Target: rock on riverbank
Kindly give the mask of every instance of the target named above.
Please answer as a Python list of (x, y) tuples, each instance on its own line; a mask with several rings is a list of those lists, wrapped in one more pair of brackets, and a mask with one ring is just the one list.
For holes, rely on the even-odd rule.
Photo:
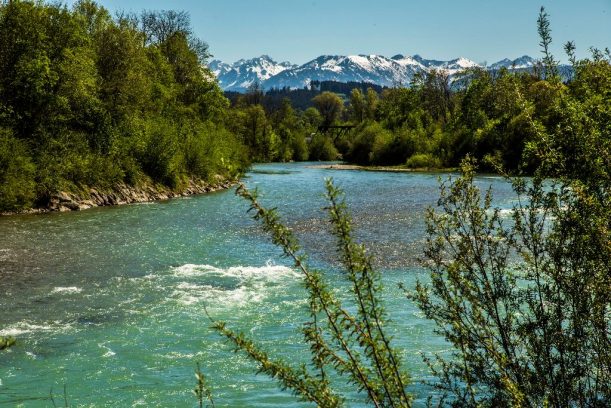
[[(40, 213), (57, 211), (62, 212), (83, 210), (95, 207), (136, 203), (156, 201), (212, 192), (229, 188), (235, 184), (238, 180), (228, 180), (220, 179), (215, 183), (209, 183), (198, 180), (190, 180), (188, 184), (181, 189), (175, 190), (159, 184), (147, 183), (137, 186), (133, 186), (121, 183), (110, 189), (101, 189), (91, 188), (86, 191), (77, 193), (61, 191), (51, 196), (46, 205), (23, 211), (19, 213)], [(14, 213), (5, 213), (2, 215), (9, 215)]]

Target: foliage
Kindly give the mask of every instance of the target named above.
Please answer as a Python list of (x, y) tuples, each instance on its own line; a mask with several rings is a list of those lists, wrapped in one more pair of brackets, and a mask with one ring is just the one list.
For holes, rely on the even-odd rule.
[(435, 157), (428, 153), (418, 153), (411, 156), (406, 162), (406, 167), (411, 168), (437, 168), (441, 167), (441, 163), (439, 159)]
[(248, 165), (242, 143), (222, 129), (229, 105), (209, 71), (201, 66), (208, 56), (206, 44), (193, 36), (187, 13), (167, 11), (158, 12), (146, 11), (140, 16), (123, 14), (113, 19), (104, 8), (89, 0), (79, 0), (70, 10), (66, 5), (30, 1), (3, 2), (0, 6), (0, 164), (0, 211), (17, 210), (42, 204), (60, 190), (80, 191), (89, 187), (111, 187), (120, 182), (137, 183), (146, 177), (178, 189), (188, 178), (233, 177)]
[(452, 359), (439, 356), (428, 364), (439, 380), (436, 386), (452, 396), (451, 403), (462, 406), (604, 406), (611, 398), (611, 357), (609, 353), (611, 318), (608, 312), (611, 305), (609, 265), (611, 258), (609, 225), (611, 185), (607, 176), (603, 186), (592, 186), (587, 176), (579, 178), (565, 174), (555, 182), (544, 182), (545, 167), (531, 180), (513, 179), (513, 186), (520, 199), (511, 212), (511, 222), (504, 220), (500, 209), (491, 207), (492, 193), (489, 189), (483, 197), (473, 181), (473, 163), (467, 160), (463, 165), (461, 178), (442, 186), (439, 213), (431, 209), (427, 215), (429, 236), (425, 253), (431, 276), (431, 285), (418, 284), (415, 294), (410, 294), (428, 318), (436, 322), (440, 333), (454, 346)]
[(540, 40), (540, 45), (542, 49), (542, 53), (544, 54), (543, 60), (543, 64), (545, 76), (546, 79), (557, 79), (558, 73), (557, 64), (549, 49), (550, 45), (552, 41), (549, 17), (543, 6), (542, 5), (537, 22), (537, 27)]
[(35, 182), (34, 177), (35, 171), (35, 167), (28, 153), (24, 142), (13, 137), (10, 131), (4, 129), (0, 129), (0, 208), (8, 210), (17, 210), (31, 206), (35, 197)]
[(259, 371), (277, 379), (283, 388), (291, 390), (298, 397), (325, 407), (343, 406), (344, 400), (332, 386), (338, 377), (347, 379), (375, 407), (399, 406), (411, 406), (411, 396), (405, 391), (410, 379), (402, 369), (398, 353), (391, 345), (390, 339), (384, 329), (387, 320), (380, 297), (382, 290), (379, 273), (372, 268), (370, 257), (366, 255), (365, 248), (352, 239), (352, 224), (340, 191), (328, 179), (327, 184), (327, 198), (330, 204), (328, 209), (333, 233), (337, 240), (337, 249), (344, 268), (344, 277), (350, 285), (351, 300), (341, 301), (326, 281), (324, 274), (307, 266), (306, 259), (290, 230), (281, 223), (275, 210), (269, 210), (258, 204), (256, 192), (252, 194), (242, 186), (238, 189), (238, 194), (250, 201), (253, 217), (261, 222), (275, 244), (281, 247), (285, 255), (293, 261), (296, 269), (302, 272), (309, 302), (309, 320), (303, 327), (304, 338), (310, 349), (310, 364), (295, 368), (285, 362), (273, 359), (243, 334), (234, 332), (222, 322), (214, 322), (214, 328), (234, 344), (236, 350), (246, 353), (258, 366)]
[[(610, 58), (605, 52), (593, 49), (591, 60), (577, 60), (573, 42), (565, 47), (573, 66), (569, 82), (561, 83), (557, 60), (550, 54), (551, 32), (548, 14), (542, 8), (537, 21), (537, 28), (540, 35), (543, 58), (532, 70), (471, 68), (451, 78), (446, 70), (433, 70), (415, 76), (409, 88), (382, 89), (362, 82), (329, 87), (329, 83), (313, 81), (310, 89), (294, 90), (270, 90), (266, 92), (257, 84), (245, 95), (235, 97), (231, 116), (237, 119), (227, 124), (239, 134), (245, 134), (238, 128), (243, 116), (252, 118), (255, 109), (258, 113), (257, 127), (251, 119), (250, 138), (243, 137), (254, 159), (259, 161), (324, 160), (337, 158), (336, 149), (343, 160), (363, 165), (401, 165), (409, 167), (456, 167), (468, 155), (478, 160), (483, 170), (495, 171), (494, 163), (515, 174), (532, 174), (541, 163), (536, 155), (525, 154), (530, 147), (540, 142), (537, 129), (552, 129), (562, 122), (561, 104), (574, 98), (589, 108), (588, 116), (611, 123), (609, 105)], [(330, 134), (326, 139), (318, 134), (321, 128), (342, 124), (355, 126), (354, 130), (339, 137)], [(295, 109), (287, 98), (291, 98), (297, 106), (306, 111)], [(315, 108), (301, 102), (305, 97)], [(259, 143), (248, 142), (258, 138)], [(347, 107), (342, 99), (347, 99)]]
[[(432, 281), (430, 285), (418, 285), (416, 293), (410, 295), (454, 347), (452, 359), (439, 357), (428, 363), (440, 381), (435, 385), (450, 395), (451, 404), (463, 406), (607, 406), (611, 398), (611, 314), (611, 276), (609, 266), (611, 262), (611, 148), (608, 117), (610, 64), (594, 52), (594, 60), (574, 61), (576, 74), (568, 88), (555, 82), (536, 81), (526, 88), (516, 87), (515, 103), (523, 108), (519, 115), (523, 132), (531, 135), (524, 147), (525, 158), (536, 165), (533, 179), (508, 178), (520, 200), (511, 211), (511, 221), (503, 220), (500, 209), (491, 207), (492, 191), (485, 192), (484, 199), (473, 181), (473, 161), (464, 162), (462, 177), (441, 189), (440, 214), (431, 210), (428, 215), (429, 238), (426, 253)], [(540, 31), (548, 30), (543, 9), (539, 19)], [(522, 92), (536, 94), (531, 104)], [(597, 71), (597, 81), (588, 75)], [(597, 92), (584, 91), (596, 87)], [(555, 77), (553, 70), (545, 73)]]
[[(211, 390), (208, 385), (205, 377), (201, 370), (199, 362), (197, 364), (195, 374), (197, 382), (196, 388), (193, 391), (198, 401), (199, 408), (204, 408), (204, 400), (210, 403), (209, 407), (214, 408), (215, 405), (213, 399)], [(208, 407), (208, 405), (205, 406)]]
[(330, 161), (337, 160), (339, 154), (337, 149), (334, 144), (329, 137), (323, 134), (317, 133), (313, 137), (310, 143), (309, 148), (309, 159), (316, 161)]
[[(592, 49), (592, 59), (576, 60), (574, 43), (569, 43), (565, 48), (573, 65), (573, 74), (568, 82), (562, 84), (557, 62), (550, 53), (551, 33), (549, 17), (542, 8), (537, 21), (543, 55), (541, 63), (532, 70), (503, 69), (495, 71), (478, 68), (467, 70), (452, 80), (446, 70), (434, 70), (415, 76), (410, 88), (383, 89), (380, 96), (374, 89), (352, 88), (344, 119), (358, 126), (347, 137), (335, 140), (335, 144), (347, 161), (365, 165), (400, 165), (411, 159), (410, 166), (422, 165), (425, 160), (429, 167), (455, 167), (468, 155), (478, 159), (483, 169), (494, 171), (490, 158), (512, 173), (531, 174), (542, 162), (534, 155), (524, 155), (528, 147), (540, 142), (538, 128), (552, 129), (561, 125), (567, 117), (562, 108), (570, 112), (571, 101), (576, 100), (586, 109), (589, 118), (594, 118), (599, 122), (611, 123), (609, 93), (611, 59), (606, 52)], [(333, 98), (328, 92), (317, 97), (319, 110), (326, 113), (327, 107), (321, 105), (320, 100)], [(323, 114), (322, 125), (329, 125), (339, 120), (339, 116), (327, 117)], [(339, 107), (339, 97), (334, 97), (335, 105)]]
[(384, 148), (391, 142), (392, 134), (377, 123), (374, 123), (363, 126), (357, 131), (349, 151), (346, 157), (347, 160), (358, 164), (369, 164), (367, 163), (378, 164), (384, 161)]
[[(542, 8), (538, 24), (544, 56), (542, 77), (534, 73), (473, 71), (466, 74), (464, 88), (453, 90), (443, 72), (418, 78), (411, 89), (386, 89), (372, 116), (365, 114), (366, 99), (358, 89), (351, 93), (350, 120), (359, 124), (349, 139), (347, 159), (360, 163), (394, 162), (403, 155), (409, 167), (434, 167), (462, 162), (461, 176), (443, 184), (437, 210), (428, 210), (425, 264), (430, 272), (430, 282), (418, 283), (414, 291), (405, 291), (452, 347), (448, 353), (425, 358), (434, 377), (431, 385), (441, 391), (428, 402), (442, 406), (473, 407), (608, 406), (611, 399), (611, 187), (611, 55), (592, 49), (592, 59), (576, 60), (572, 43), (566, 47), (575, 70), (572, 80), (561, 84), (549, 47), (551, 39), (547, 15)], [(309, 270), (289, 230), (280, 224), (276, 213), (260, 207), (254, 195), (240, 189), (266, 229), (303, 272), (310, 299), (311, 320), (303, 332), (312, 352), (312, 363), (299, 369), (274, 360), (244, 336), (217, 322), (214, 327), (259, 364), (259, 370), (275, 378), (297, 395), (320, 406), (336, 406), (339, 402), (324, 371), (334, 368), (340, 375), (347, 374), (357, 389), (367, 392), (370, 404), (386, 405), (375, 387), (396, 387), (402, 375), (384, 374), (368, 388), (349, 364), (349, 350), (367, 353), (385, 342), (342, 350), (342, 355), (333, 354), (344, 340), (358, 335), (369, 319), (377, 320), (376, 310), (361, 306), (379, 302), (361, 302), (363, 286), (357, 282), (367, 275), (351, 274), (350, 262), (365, 253), (353, 245), (336, 200), (337, 192), (328, 184), (332, 223), (357, 305), (344, 310), (328, 290), (321, 273)], [(494, 207), (492, 190), (480, 191), (474, 180), (476, 161), (506, 176), (518, 200), (508, 212)], [(332, 323), (338, 318), (346, 321), (346, 337), (338, 337)], [(507, 171), (532, 174), (531, 178), (511, 177)], [(363, 372), (374, 373), (377, 366), (371, 363)], [(348, 310), (357, 310), (357, 316), (350, 316)]]
[(16, 340), (12, 337), (8, 336), (10, 337), (0, 337), (0, 351), (3, 350), (4, 350), (15, 345), (16, 344)]
[(324, 92), (314, 98), (313, 99), (314, 105), (320, 113), (322, 117), (322, 126), (331, 126), (337, 121), (343, 111), (344, 105), (343, 101), (337, 94), (330, 92)]

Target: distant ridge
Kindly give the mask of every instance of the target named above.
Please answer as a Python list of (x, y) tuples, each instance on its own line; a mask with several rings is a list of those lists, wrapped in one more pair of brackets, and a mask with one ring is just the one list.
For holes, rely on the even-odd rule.
[(409, 56), (398, 54), (390, 58), (380, 55), (322, 55), (302, 65), (296, 65), (289, 62), (277, 62), (267, 55), (246, 60), (242, 59), (232, 64), (228, 64), (218, 60), (211, 61), (209, 67), (216, 76), (222, 89), (228, 91), (245, 92), (253, 83), (258, 82), (263, 89), (280, 88), (297, 89), (307, 87), (312, 80), (346, 82), (368, 82), (383, 86), (408, 85), (417, 73), (422, 73), (433, 69), (444, 70), (452, 77), (464, 69), (478, 67), (497, 71), (502, 68), (521, 70), (533, 69), (538, 60), (526, 55), (513, 59), (506, 58), (492, 64), (484, 66), (466, 58), (461, 57), (447, 61), (426, 59), (419, 55)]

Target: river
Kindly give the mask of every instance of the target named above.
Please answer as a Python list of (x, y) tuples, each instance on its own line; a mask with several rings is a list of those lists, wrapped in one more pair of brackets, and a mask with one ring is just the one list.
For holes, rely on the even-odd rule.
[[(290, 264), (246, 212), (249, 205), (232, 190), (162, 202), (92, 209), (80, 212), (0, 217), (0, 335), (16, 336), (19, 345), (0, 353), (0, 406), (48, 407), (52, 393), (58, 406), (64, 406), (64, 385), (69, 405), (83, 407), (196, 407), (194, 367), (198, 361), (212, 388), (216, 407), (291, 407), (312, 406), (300, 402), (263, 375), (254, 375), (254, 365), (211, 330), (203, 311), (205, 306), (213, 318), (226, 321), (229, 327), (244, 331), (273, 355), (293, 362), (306, 354), (299, 328), (305, 320), (306, 301), (299, 274), (286, 266)], [(358, 239), (367, 245), (383, 277), (385, 302), (392, 322), (390, 327), (414, 383), (409, 386), (421, 406), (430, 390), (420, 382), (430, 378), (420, 353), (443, 352), (449, 347), (434, 333), (432, 326), (398, 288), (399, 282), (413, 288), (416, 279), (427, 279), (419, 262), (425, 238), (424, 211), (439, 198), (438, 174), (326, 170), (302, 163), (256, 165), (243, 181), (251, 188), (258, 187), (263, 204), (276, 207), (310, 254), (310, 264), (328, 271), (328, 280), (341, 288), (341, 275), (324, 210), (324, 178), (331, 177), (345, 190)], [(476, 182), (483, 187), (493, 185), (498, 205), (508, 208), (514, 198), (508, 185), (497, 177), (479, 177)], [(360, 406), (358, 396), (348, 395), (350, 406)]]

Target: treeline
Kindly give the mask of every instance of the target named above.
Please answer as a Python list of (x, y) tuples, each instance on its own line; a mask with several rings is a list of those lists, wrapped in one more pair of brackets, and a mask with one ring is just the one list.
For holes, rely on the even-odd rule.
[[(308, 90), (272, 90), (265, 93), (255, 85), (245, 95), (234, 95), (232, 106), (239, 111), (247, 106), (258, 105), (267, 116), (271, 134), (282, 134), (285, 142), (289, 133), (301, 140), (304, 136), (313, 142), (308, 145), (309, 157), (301, 149), (299, 155), (271, 153), (258, 156), (270, 160), (333, 160), (338, 158), (361, 165), (386, 165), (416, 168), (455, 168), (467, 154), (478, 160), (485, 170), (495, 170), (499, 165), (506, 170), (531, 173), (539, 163), (533, 155), (528, 153), (528, 146), (538, 142), (535, 129), (552, 130), (568, 117), (564, 104), (567, 100), (599, 129), (607, 129), (610, 121), (611, 93), (611, 56), (609, 52), (592, 49), (592, 58), (576, 60), (574, 44), (568, 43), (565, 48), (572, 66), (570, 72), (561, 68), (544, 46), (544, 57), (538, 66), (531, 70), (497, 70), (473, 69), (465, 71), (457, 78), (450, 78), (447, 72), (433, 70), (415, 77), (409, 88), (377, 89), (366, 84), (352, 83), (334, 92), (317, 90), (321, 83)], [(291, 94), (300, 95), (305, 93), (311, 98), (309, 108), (295, 111), (290, 107)], [(355, 130), (342, 134), (326, 129), (330, 125), (353, 125)], [(292, 119), (287, 122), (278, 121), (290, 110)], [(288, 95), (279, 104), (278, 95)]]
[[(231, 108), (228, 114), (231, 118), (229, 127), (246, 145), (254, 161), (326, 161), (340, 159), (347, 150), (351, 140), (351, 135), (339, 139), (325, 130), (332, 125), (353, 123), (349, 114), (351, 110), (344, 105), (351, 103), (345, 94), (317, 90), (318, 84), (311, 90), (293, 90), (288, 93), (307, 93), (309, 98), (309, 107), (304, 110), (296, 109), (291, 102), (291, 98), (285, 97), (278, 104), (275, 91), (264, 92), (260, 86), (254, 83), (245, 94), (233, 94)], [(357, 83), (343, 84), (344, 89), (329, 81), (327, 85), (346, 91), (351, 88), (354, 93), (367, 86), (362, 98), (362, 111), (358, 115), (363, 120), (373, 120), (379, 100), (378, 93), (366, 83)]]
[[(367, 82), (352, 82), (324, 81), (312, 80), (309, 86), (302, 88), (295, 89), (287, 87), (263, 90), (260, 84), (255, 82), (249, 88), (246, 93), (262, 92), (261, 105), (268, 111), (278, 110), (283, 104), (285, 99), (289, 100), (293, 108), (303, 111), (314, 106), (313, 98), (324, 92), (330, 92), (338, 94), (347, 101), (349, 96), (353, 89), (359, 89), (364, 93), (370, 88), (380, 93), (389, 88)], [(234, 91), (225, 91), (225, 96), (234, 104), (242, 98), (245, 93)]]
[(244, 145), (227, 126), (229, 104), (210, 72), (204, 68), (208, 53), (207, 45), (192, 34), (188, 14), (174, 11), (144, 12), (138, 16), (125, 14), (114, 17), (91, 0), (79, 0), (71, 9), (63, 5), (28, 1), (3, 2), (0, 6), (0, 210), (15, 210), (43, 204), (57, 191), (64, 190), (77, 192), (91, 186), (110, 188), (120, 182), (132, 184), (154, 181), (179, 190), (191, 178), (214, 181), (220, 178), (235, 177), (246, 165), (248, 156)]

